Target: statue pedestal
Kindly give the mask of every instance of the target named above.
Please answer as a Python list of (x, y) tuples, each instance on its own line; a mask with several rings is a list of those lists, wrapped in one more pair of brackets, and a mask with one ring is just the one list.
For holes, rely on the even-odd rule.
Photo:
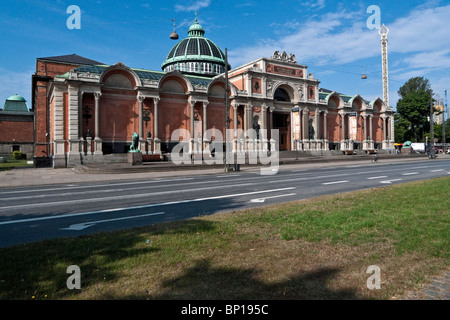
[(412, 148), (405, 148), (405, 147), (401, 149), (401, 154), (411, 155), (413, 150)]
[(143, 160), (141, 152), (129, 152), (128, 155), (128, 163), (131, 165), (142, 165)]

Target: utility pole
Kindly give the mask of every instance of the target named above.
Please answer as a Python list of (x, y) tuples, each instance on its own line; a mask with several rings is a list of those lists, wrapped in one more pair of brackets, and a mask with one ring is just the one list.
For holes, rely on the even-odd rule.
[(447, 105), (447, 90), (445, 90), (445, 98), (443, 114), (443, 125), (442, 129), (443, 141), (444, 146), (443, 149), (444, 155), (447, 151), (446, 146), (446, 133), (445, 129), (446, 125), (446, 121)]
[(434, 114), (433, 99), (431, 95), (430, 96), (430, 141), (431, 139), (430, 143), (431, 147), (430, 146), (431, 159), (434, 159), (436, 155), (435, 154), (435, 147), (434, 136), (434, 122), (433, 118)]
[(228, 72), (228, 65), (227, 52), (227, 48), (225, 48), (225, 130), (224, 134), (225, 138), (225, 147), (226, 153), (225, 162), (225, 166), (224, 170), (228, 173), (230, 171), (231, 167), (229, 163), (231, 150), (230, 150), (228, 142), (228, 138), (227, 134), (229, 131), (230, 118), (229, 117), (229, 93)]

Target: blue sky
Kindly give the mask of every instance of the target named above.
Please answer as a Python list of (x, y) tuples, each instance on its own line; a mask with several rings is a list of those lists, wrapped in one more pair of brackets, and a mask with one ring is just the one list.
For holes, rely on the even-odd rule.
[[(357, 94), (369, 100), (382, 96), (381, 59), (380, 37), (377, 30), (369, 29), (366, 23), (373, 13), (367, 13), (368, 6), (375, 5), (380, 8), (381, 24), (386, 24), (390, 30), (388, 38), (390, 103), (395, 109), (398, 98), (396, 90), (411, 77), (422, 76), (430, 80), (433, 90), (443, 99), (445, 89), (450, 89), (450, 36), (448, 25), (450, 14), (450, 2), (436, 0), (422, 1), (372, 0), (368, 1), (294, 0), (268, 1), (244, 0), (186, 0), (141, 1), (111, 0), (58, 0), (54, 1), (36, 0), (3, 0), (0, 4), (0, 84), (0, 105), (10, 96), (17, 93), (25, 97), (31, 106), (31, 76), (35, 71), (36, 58), (72, 54), (76, 54), (108, 64), (122, 62), (131, 67), (161, 71), (161, 64), (176, 41), (168, 39), (173, 27), (172, 19), (176, 19), (176, 29), (181, 39), (187, 36), (187, 30), (193, 22), (197, 11), (198, 20), (206, 31), (205, 36), (219, 45), (224, 52), (227, 47), (230, 64), (235, 67), (262, 57), (270, 57), (275, 50), (295, 53), (298, 63), (308, 65), (308, 71), (321, 81), (321, 87), (352, 95)], [(71, 14), (66, 12), (69, 5), (77, 5), (81, 10), (81, 29), (68, 29), (66, 23)], [(367, 74), (368, 80), (360, 79), (363, 73)]]

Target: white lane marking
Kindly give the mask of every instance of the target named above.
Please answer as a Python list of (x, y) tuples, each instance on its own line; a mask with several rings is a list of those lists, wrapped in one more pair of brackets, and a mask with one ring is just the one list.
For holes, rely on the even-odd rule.
[(144, 215), (129, 216), (117, 218), (101, 220), (82, 223), (70, 225), (69, 227), (65, 228), (61, 228), (61, 230), (68, 230), (79, 231), (95, 225), (101, 223), (116, 221), (120, 221), (123, 220), (140, 218), (149, 216), (162, 215), (166, 213), (164, 212), (156, 212), (158, 213), (142, 214)]
[(192, 180), (195, 178), (185, 178), (175, 179), (163, 180), (159, 179), (154, 179), (147, 181), (124, 182), (124, 183), (119, 182), (117, 183), (102, 184), (92, 185), (76, 185), (68, 187), (62, 187), (44, 188), (33, 189), (29, 190), (9, 191), (3, 192), (2, 190), (2, 195), (6, 194), (23, 193), (39, 192), (50, 191), (58, 191), (66, 189), (70, 190), (77, 189), (96, 188), (100, 187), (121, 186), (129, 185), (148, 184), (160, 182), (164, 182), (165, 183), (175, 181), (179, 181)]
[(227, 177), (233, 177), (240, 176), (240, 174), (231, 174), (227, 175), (217, 175), (216, 177), (220, 178)]
[(438, 169), (434, 170), (429, 171), (431, 172), (440, 172), (445, 170), (443, 169)]
[[(1, 207), (0, 205), (0, 210), (11, 209), (23, 208), (30, 207), (39, 207), (52, 206), (65, 204), (87, 203), (92, 202), (107, 201), (136, 198), (144, 198), (148, 196), (151, 196), (167, 194), (172, 194), (174, 193), (173, 189), (168, 191), (149, 193), (132, 194), (128, 195), (117, 196), (103, 197), (84, 199), (67, 200), (50, 202), (42, 203), (36, 203), (20, 205), (7, 206)], [(190, 192), (206, 190), (235, 187), (253, 185), (255, 184), (249, 183), (246, 184), (243, 183), (239, 184), (229, 185), (213, 186), (200, 188), (190, 189), (183, 190), (183, 192)]]
[(387, 184), (391, 184), (391, 183), (396, 181), (400, 181), (403, 179), (391, 179), (393, 180), (388, 180), (382, 181), (379, 183)]
[(131, 210), (138, 209), (149, 208), (168, 205), (179, 204), (183, 204), (192, 202), (196, 202), (210, 200), (235, 197), (249, 195), (283, 191), (292, 190), (296, 187), (289, 187), (291, 188), (286, 188), (266, 190), (251, 192), (218, 196), (185, 200), (176, 201), (161, 203), (132, 207), (123, 208), (107, 209), (99, 211), (95, 211), (79, 213), (68, 214), (52, 216), (47, 216), (43, 217), (15, 220), (0, 222), (0, 225), (4, 225), (22, 223), (56, 219), (65, 218), (79, 216), (90, 215), (115, 211), (126, 210)]
[(371, 180), (380, 179), (386, 178), (389, 176), (379, 176), (375, 177), (370, 177), (366, 179)]
[(405, 176), (412, 175), (416, 175), (420, 173), (418, 172), (412, 172), (408, 173), (404, 173), (401, 175)]
[(347, 180), (343, 180), (345, 181), (339, 181), (324, 183), (321, 184), (323, 185), (328, 185), (339, 184), (346, 183), (350, 182)]
[(261, 203), (265, 202), (266, 199), (268, 199), (284, 197), (295, 195), (297, 195), (294, 193), (289, 193), (291, 194), (286, 194), (274, 196), (267, 197), (254, 199), (251, 199), (250, 202), (257, 203)]

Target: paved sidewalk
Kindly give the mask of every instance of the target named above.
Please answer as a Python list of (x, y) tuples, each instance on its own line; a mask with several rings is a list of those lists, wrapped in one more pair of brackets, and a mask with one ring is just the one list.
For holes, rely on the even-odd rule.
[(416, 291), (412, 291), (407, 293), (401, 297), (395, 297), (394, 300), (450, 300), (450, 271), (446, 271), (441, 275), (431, 278), (429, 282), (424, 285), (420, 290)]
[[(178, 166), (165, 163), (159, 163), (140, 169), (136, 168), (125, 164), (117, 165), (104, 165), (104, 170), (98, 168), (100, 166), (93, 167), (89, 170), (83, 173), (79, 170), (72, 168), (52, 169), (54, 168), (18, 168), (8, 171), (0, 171), (0, 188), (5, 187), (11, 187), (30, 186), (54, 184), (64, 184), (88, 182), (114, 181), (121, 180), (137, 180), (181, 176), (189, 176), (203, 174), (224, 174), (224, 166), (216, 166), (214, 167), (206, 165), (200, 166)], [(314, 168), (337, 166), (364, 165), (369, 165), (373, 163), (367, 158), (347, 158), (330, 157), (318, 159), (282, 159), (279, 170)], [(393, 157), (381, 159), (372, 165), (415, 161), (422, 161), (428, 159), (424, 157)], [(241, 165), (241, 171), (259, 171), (261, 167), (255, 166)]]

